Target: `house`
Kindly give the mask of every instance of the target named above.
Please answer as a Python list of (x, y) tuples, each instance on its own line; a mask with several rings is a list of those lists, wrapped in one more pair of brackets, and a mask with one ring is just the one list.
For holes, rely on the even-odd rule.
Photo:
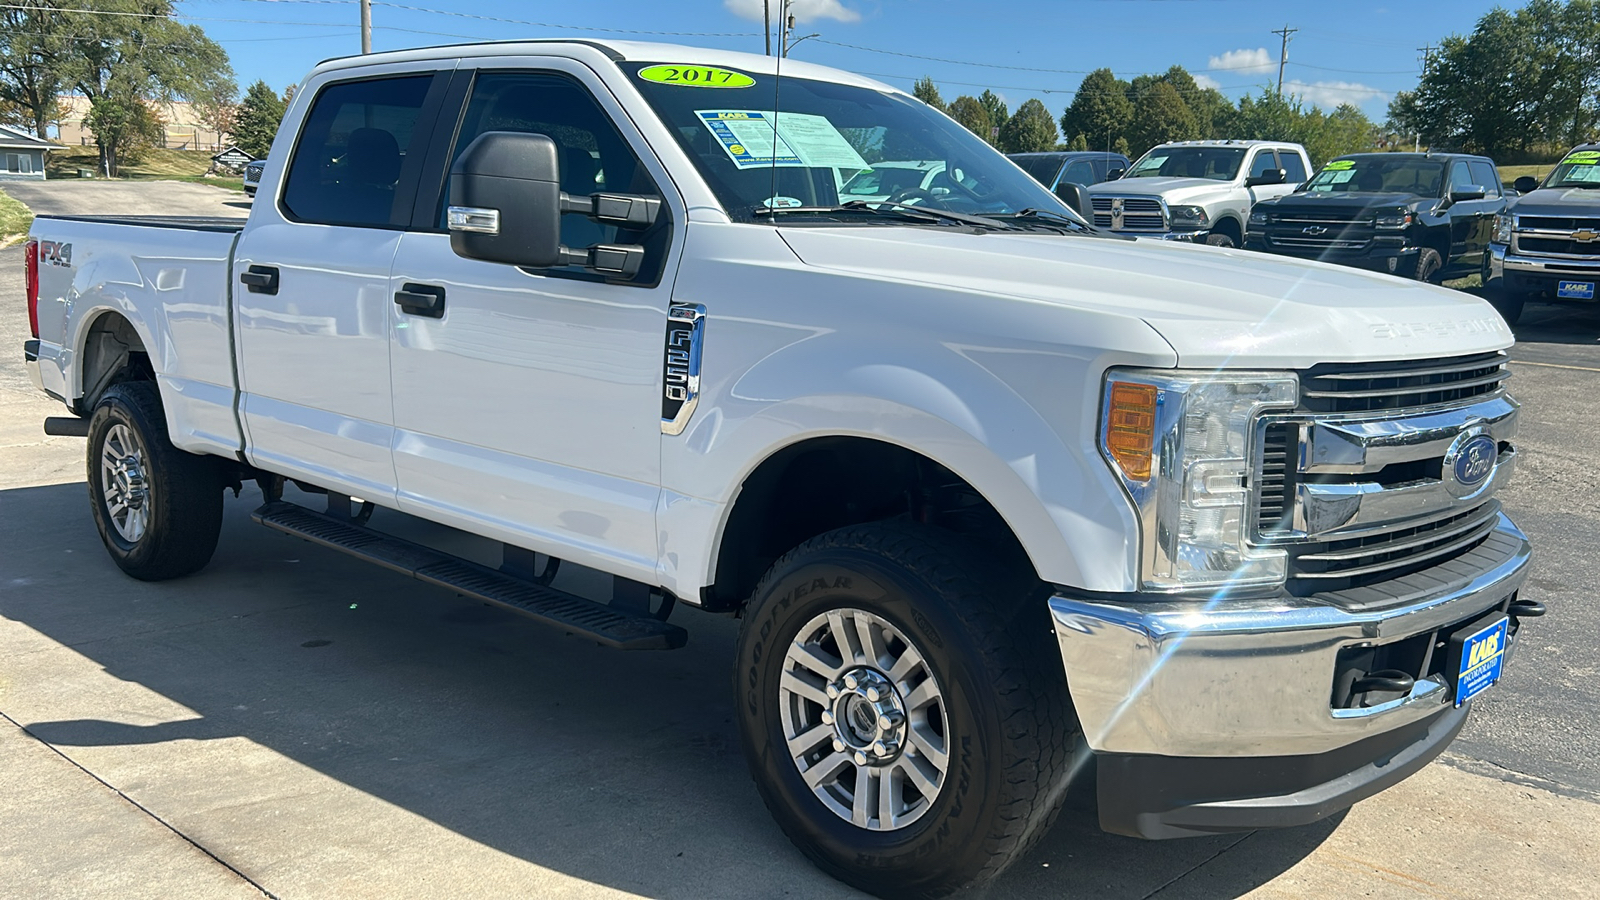
[(19, 129), (0, 125), (0, 181), (13, 180), (45, 180), (45, 154), (56, 145), (48, 141), (40, 140)]

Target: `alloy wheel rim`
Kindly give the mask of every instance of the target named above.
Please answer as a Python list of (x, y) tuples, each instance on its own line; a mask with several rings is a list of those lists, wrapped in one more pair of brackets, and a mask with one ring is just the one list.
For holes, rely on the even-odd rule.
[(852, 607), (822, 612), (807, 622), (787, 648), (779, 686), (780, 718), (788, 753), (805, 783), (831, 812), (857, 826), (871, 831), (892, 831), (907, 827), (928, 812), (944, 786), (949, 763), (948, 716), (942, 690), (923, 654), (901, 630), (880, 616)]
[(101, 465), (103, 498), (108, 519), (118, 534), (130, 544), (138, 542), (148, 530), (150, 517), (149, 502), (149, 485), (142, 446), (127, 426), (119, 423), (111, 426), (102, 442)]

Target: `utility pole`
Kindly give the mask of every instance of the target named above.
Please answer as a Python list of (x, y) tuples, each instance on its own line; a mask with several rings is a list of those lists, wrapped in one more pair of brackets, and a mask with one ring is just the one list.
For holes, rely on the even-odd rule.
[(793, 28), (793, 17), (789, 12), (789, 0), (781, 0), (780, 7), (779, 30), (779, 57), (787, 57), (788, 39), (789, 30)]
[(1299, 30), (1291, 28), (1286, 24), (1283, 29), (1270, 32), (1279, 35), (1282, 39), (1280, 55), (1280, 60), (1277, 91), (1278, 96), (1281, 100), (1283, 81), (1284, 67), (1287, 60), (1287, 46), (1291, 35)]
[(772, 56), (771, 33), (770, 0), (763, 0), (763, 12), (765, 47), (765, 52), (767, 56)]
[(371, 32), (372, 28), (371, 19), (371, 0), (360, 0), (361, 51), (363, 55), (372, 53)]
[(1426, 74), (1429, 65), (1431, 61), (1431, 54), (1438, 48), (1430, 44), (1417, 50), (1422, 54), (1422, 66), (1423, 74)]

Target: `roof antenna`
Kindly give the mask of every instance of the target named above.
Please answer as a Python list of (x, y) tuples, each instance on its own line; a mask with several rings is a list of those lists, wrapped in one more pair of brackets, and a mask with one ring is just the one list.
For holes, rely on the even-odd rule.
[(793, 26), (793, 17), (788, 13), (789, 0), (782, 0), (780, 11), (779, 53), (775, 65), (774, 90), (774, 101), (770, 125), (773, 131), (772, 145), (770, 161), (769, 197), (766, 202), (769, 209), (775, 208), (777, 193), (777, 160), (779, 103), (782, 61), (786, 54), (787, 33)]

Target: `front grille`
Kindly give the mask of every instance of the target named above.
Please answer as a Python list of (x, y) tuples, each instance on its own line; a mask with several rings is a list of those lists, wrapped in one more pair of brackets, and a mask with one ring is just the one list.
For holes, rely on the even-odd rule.
[(1350, 250), (1365, 249), (1371, 242), (1370, 236), (1362, 237), (1351, 236), (1347, 232), (1324, 237), (1319, 236), (1305, 237), (1268, 234), (1269, 244), (1294, 249), (1306, 249), (1323, 250), (1327, 249)]
[(1600, 256), (1600, 242), (1580, 242), (1573, 239), (1519, 235), (1517, 239), (1518, 250), (1530, 253), (1581, 256)]
[(1103, 228), (1114, 228), (1113, 200), (1122, 200), (1123, 224), (1119, 231), (1130, 232), (1165, 232), (1166, 224), (1161, 202), (1157, 199), (1145, 197), (1120, 197), (1094, 196), (1092, 200), (1095, 226)]
[(1425, 523), (1372, 536), (1290, 545), (1290, 581), (1313, 582), (1316, 590), (1338, 589), (1401, 576), (1471, 551), (1486, 539), (1495, 527), (1500, 509), (1498, 501), (1491, 500), (1474, 508)]
[(1284, 212), (1270, 215), (1270, 221), (1277, 223), (1299, 225), (1331, 225), (1344, 226), (1352, 224), (1373, 225), (1373, 217), (1365, 211), (1346, 215), (1335, 212), (1302, 213)]
[(1286, 422), (1275, 422), (1267, 426), (1264, 437), (1257, 516), (1259, 534), (1269, 536), (1287, 531), (1292, 524), (1287, 514), (1287, 505), (1293, 471), (1289, 463), (1289, 453), (1296, 440), (1297, 426)]
[(1301, 378), (1301, 408), (1313, 413), (1394, 412), (1466, 400), (1498, 391), (1510, 375), (1505, 352), (1492, 352), (1462, 357), (1362, 364), (1322, 364), (1304, 372)]
[(1600, 231), (1600, 218), (1586, 217), (1560, 217), (1526, 216), (1519, 215), (1514, 219), (1517, 229), (1563, 231), (1586, 230)]

